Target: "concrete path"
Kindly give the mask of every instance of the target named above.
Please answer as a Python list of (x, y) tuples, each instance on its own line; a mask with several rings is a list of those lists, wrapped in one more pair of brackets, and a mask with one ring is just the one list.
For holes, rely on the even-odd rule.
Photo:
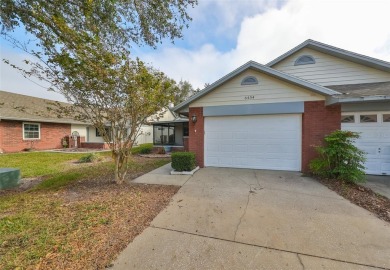
[(366, 181), (363, 185), (371, 189), (375, 192), (384, 196), (385, 196), (390, 199), (390, 177), (389, 175), (385, 176), (369, 175), (366, 176)]
[(171, 163), (170, 163), (161, 167), (139, 177), (133, 180), (132, 182), (137, 183), (151, 184), (170, 185), (176, 185), (181, 186), (185, 184), (191, 177), (191, 175), (169, 175), (172, 170)]
[(301, 177), (299, 173), (290, 172), (236, 169), (206, 168), (199, 171), (185, 183), (168, 207), (155, 218), (151, 225), (126, 248), (114, 263), (113, 269), (390, 269), (390, 224), (380, 220), (367, 211), (349, 202), (310, 178)]

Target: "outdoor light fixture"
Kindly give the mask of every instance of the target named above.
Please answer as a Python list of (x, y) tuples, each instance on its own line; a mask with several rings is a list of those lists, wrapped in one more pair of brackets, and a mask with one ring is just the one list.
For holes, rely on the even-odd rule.
[(193, 123), (196, 123), (197, 121), (197, 116), (195, 115), (193, 115), (192, 118), (191, 118)]

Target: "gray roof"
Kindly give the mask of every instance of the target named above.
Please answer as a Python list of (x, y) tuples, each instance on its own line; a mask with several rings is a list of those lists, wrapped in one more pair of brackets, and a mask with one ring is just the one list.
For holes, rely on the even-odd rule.
[(351, 97), (374, 96), (390, 96), (390, 81), (388, 82), (367, 83), (361, 84), (352, 84), (342, 85), (326, 86), (326, 87), (337, 91), (343, 94), (340, 95), (336, 95), (336, 96), (343, 97)]
[[(337, 91), (342, 94), (335, 95), (328, 100), (327, 104), (341, 103), (356, 102), (377, 101), (381, 101), (390, 102), (390, 82), (379, 82), (375, 83), (354, 84), (340, 85), (328, 86), (326, 87)], [(390, 103), (389, 106), (390, 109)]]
[(378, 59), (363, 55), (339, 48), (323, 43), (309, 39), (290, 50), (268, 63), (267, 66), (271, 67), (293, 54), (301, 49), (305, 47), (309, 48), (343, 59), (374, 68), (389, 72), (390, 70), (390, 62), (388, 62)]
[(188, 118), (184, 118), (178, 117), (173, 120), (169, 121), (159, 121), (151, 122), (152, 125), (164, 124), (173, 123), (182, 123), (189, 122), (189, 119)]
[[(86, 124), (84, 123), (70, 118), (62, 117), (55, 112), (56, 105), (54, 104), (59, 102), (58, 101), (49, 100), (30, 96), (13, 93), (4, 91), (0, 91), (0, 120), (14, 120), (25, 121), (40, 122), (63, 123)], [(59, 103), (63, 106), (71, 106), (71, 104), (60, 102)], [(48, 108), (51, 108), (55, 110), (47, 110)]]
[(285, 73), (271, 68), (260, 64), (254, 61), (250, 61), (236, 69), (210, 85), (188, 99), (174, 107), (173, 110), (177, 112), (182, 109), (188, 106), (189, 104), (202, 97), (227, 81), (238, 75), (248, 69), (253, 69), (276, 78), (290, 83), (307, 89), (322, 95), (327, 96), (331, 96), (336, 94), (340, 94), (339, 92), (332, 90), (308, 81), (302, 79)]

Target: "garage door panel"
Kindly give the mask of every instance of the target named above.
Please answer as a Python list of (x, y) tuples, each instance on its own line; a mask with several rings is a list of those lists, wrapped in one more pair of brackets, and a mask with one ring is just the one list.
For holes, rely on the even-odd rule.
[(205, 166), (248, 168), (264, 169), (300, 170), (301, 154), (301, 115), (268, 115), (246, 116), (222, 117), (205, 117)]
[[(368, 174), (380, 174), (378, 175), (386, 174), (390, 175), (390, 127), (390, 123), (384, 122), (382, 120), (382, 114), (387, 114), (390, 112), (373, 112), (369, 114), (377, 114), (378, 123), (342, 123), (342, 129), (361, 133), (360, 134), (360, 138), (356, 140), (355, 145), (360, 149), (366, 153), (366, 161), (364, 165), (366, 167), (365, 172)], [(355, 119), (359, 119), (360, 112), (353, 113), (348, 113), (356, 115)]]
[(386, 173), (386, 174), (390, 175), (390, 162), (385, 162), (380, 165), (382, 165), (381, 168), (382, 172)]

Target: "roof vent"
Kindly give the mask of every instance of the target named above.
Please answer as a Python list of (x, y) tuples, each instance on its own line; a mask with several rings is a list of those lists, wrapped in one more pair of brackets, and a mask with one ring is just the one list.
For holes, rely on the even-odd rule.
[(300, 65), (315, 64), (315, 60), (312, 56), (308, 55), (305, 55), (301, 56), (296, 60), (294, 64), (295, 66)]
[(258, 80), (253, 76), (249, 76), (245, 77), (241, 82), (241, 85), (251, 85), (258, 84)]

